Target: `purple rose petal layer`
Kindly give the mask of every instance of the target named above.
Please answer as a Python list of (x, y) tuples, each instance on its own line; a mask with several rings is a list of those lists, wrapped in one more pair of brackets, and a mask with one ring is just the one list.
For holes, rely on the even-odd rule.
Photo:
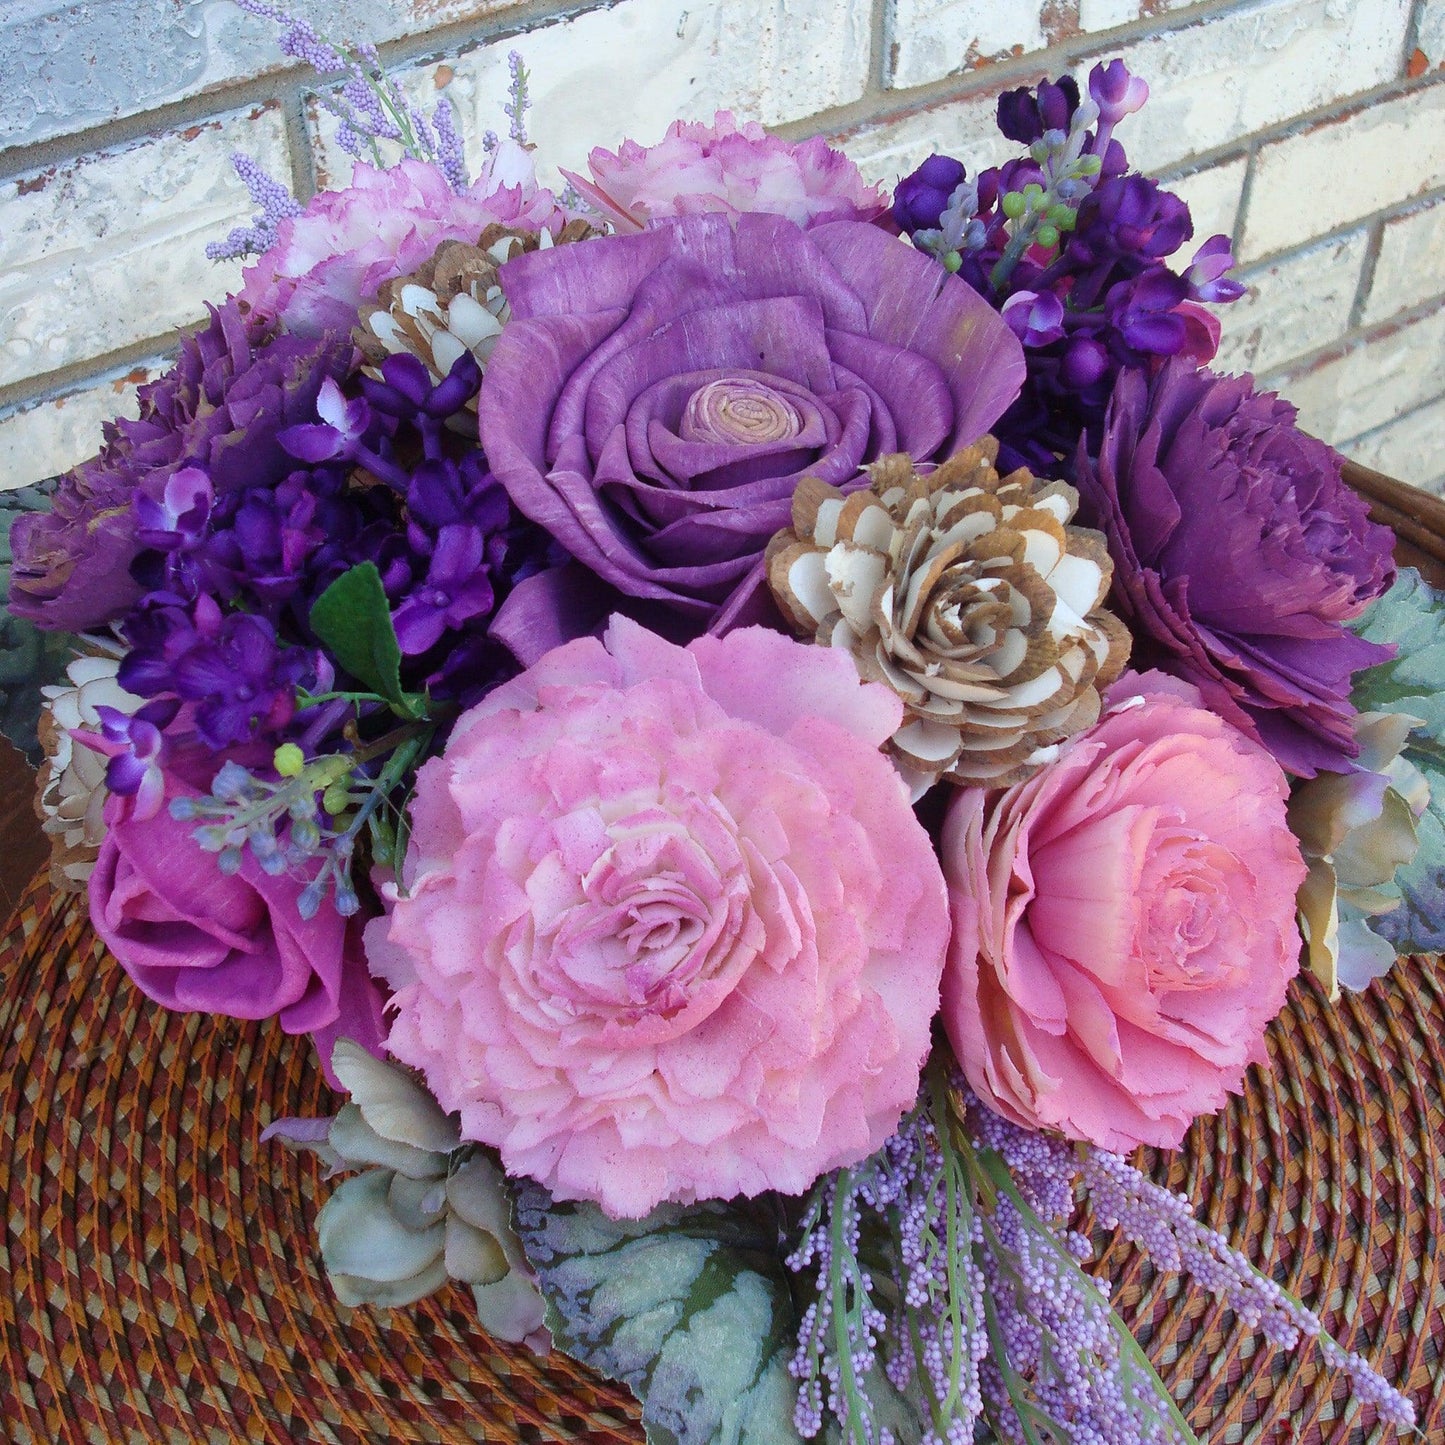
[(1296, 409), (1273, 394), (1255, 392), (1250, 378), (1219, 377), (1175, 360), (1151, 379), (1131, 370), (1122, 374), (1110, 402), (1097, 464), (1079, 447), (1076, 478), (1085, 509), (1106, 534), (1116, 569), (1112, 605), (1135, 634), (1135, 662), (1169, 671), (1198, 686), (1210, 708), (1268, 747), (1286, 770), (1302, 776), (1345, 770), (1358, 749), (1352, 732), (1351, 673), (1388, 659), (1390, 650), (1355, 637), (1343, 624), (1391, 584), (1392, 535), (1369, 521), (1365, 503), (1341, 481), (1341, 459), (1329, 447), (1295, 428)]
[(1015, 396), (1024, 374), (1021, 348), (1007, 327), (971, 289), (875, 226), (852, 222), (825, 223), (806, 232), (779, 217), (751, 214), (737, 219), (707, 215), (659, 224), (640, 234), (533, 253), (510, 262), (501, 273), (513, 316), (489, 362), (480, 406), (482, 442), (493, 470), (521, 510), (546, 528), (582, 563), (622, 593), (676, 612), (692, 627), (706, 626), (752, 580), (769, 537), (788, 522), (792, 492), (804, 474), (846, 487), (857, 483), (860, 465), (890, 451), (907, 451), (920, 461), (944, 456), (981, 436)]

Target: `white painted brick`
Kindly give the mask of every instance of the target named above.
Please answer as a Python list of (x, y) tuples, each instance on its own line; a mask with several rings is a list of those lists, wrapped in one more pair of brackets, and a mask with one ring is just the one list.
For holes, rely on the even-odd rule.
[(1418, 48), (1425, 54), (1428, 65), (1437, 67), (1445, 64), (1445, 0), (1427, 0), (1421, 9), (1417, 35)]
[(1360, 464), (1437, 494), (1445, 493), (1445, 396), (1377, 430), (1344, 445), (1341, 450)]
[(1438, 396), (1445, 377), (1445, 310), (1444, 306), (1425, 317), (1358, 345), (1339, 358), (1300, 375), (1281, 371), (1265, 379), (1265, 383), (1299, 406), (1302, 426), (1332, 442), (1354, 438), (1394, 421)]
[(1137, 19), (1140, 14), (1140, 0), (1079, 0), (1079, 27), (1085, 34), (1109, 29)]
[(1396, 218), (1385, 225), (1378, 259), (1363, 319), (1369, 325), (1429, 300), (1445, 290), (1445, 200)]
[[(269, 74), (290, 63), (277, 47), (278, 26), (245, 14), (229, 0), (0, 0), (0, 71), (7, 79), (0, 97), (0, 147), (26, 144), (86, 129), (211, 90), (239, 78)], [(283, 7), (333, 37), (382, 43), (454, 21), (489, 17), (512, 8), (520, 0), (289, 0)]]
[(1168, 190), (1177, 194), (1189, 205), (1194, 226), (1194, 238), (1187, 246), (1193, 248), (1216, 234), (1233, 235), (1241, 199), (1248, 161), (1240, 157), (1234, 160), (1168, 179), (1165, 183)]
[(1259, 152), (1241, 247), (1242, 259), (1249, 260), (1299, 244), (1315, 235), (1362, 218), (1375, 211), (1445, 184), (1445, 85), (1437, 84), (1263, 147)]
[(1319, 246), (1237, 277), (1251, 288), (1246, 296), (1217, 310), (1224, 327), (1218, 365), (1231, 372), (1263, 372), (1329, 345), (1347, 331), (1367, 245), (1366, 233), (1359, 230), (1342, 239)]
[(103, 422), (121, 416), (137, 416), (136, 389), (170, 363), (159, 356), (146, 363), (91, 381), (60, 395), (10, 411), (0, 419), (0, 490), (19, 488), (60, 473), (95, 454), (101, 446)]
[[(521, 36), (399, 72), (399, 82), (431, 112), (441, 79), (458, 115), (472, 166), (480, 160), (480, 137), (489, 129), (505, 130), (509, 51), (519, 50), (530, 73), (534, 107), (528, 114), (529, 134), (546, 166), (581, 167), (594, 146), (614, 147), (625, 137), (655, 143), (675, 118), (710, 119), (716, 109), (730, 108), (741, 118), (776, 125), (851, 102), (863, 93), (868, 73), (871, 19), (867, 0), (789, 0), (785, 9), (766, 0), (725, 0), (706, 6), (694, 0), (623, 0), (620, 4), (540, 27)], [(337, 184), (350, 174), (350, 163), (335, 146), (328, 116), (316, 128), (321, 176), (326, 183)]]
[(1096, 30), (1110, 30), (1117, 25), (1129, 25), (1130, 20), (1139, 20), (1139, 0), (1079, 0), (1079, 28), (1090, 36)]
[[(1193, 155), (1238, 142), (1256, 131), (1399, 77), (1410, 12), (1409, 0), (1270, 0), (1203, 19), (1180, 29), (1141, 40), (1117, 52), (1150, 83), (1151, 97), (1143, 111), (1121, 124), (1119, 136), (1135, 166), (1153, 172)], [(1077, 70), (1082, 82), (1090, 67)]]
[(987, 61), (1043, 49), (1059, 37), (1056, 27), (1046, 26), (1046, 17), (1057, 10), (1042, 0), (886, 0), (885, 29), (889, 51), (889, 84), (900, 89), (935, 81)]
[(173, 327), (202, 317), (204, 301), (219, 299), (239, 282), (240, 263), (212, 263), (203, 256), (206, 242), (219, 239), (251, 213), (250, 200), (228, 161), (232, 151), (246, 150), (275, 174), (287, 174), (285, 138), (278, 108), (232, 114), (121, 149), (90, 154), (68, 164), (13, 178), (0, 187), (0, 385), (35, 377), (142, 340), (161, 337)]
[(998, 164), (1018, 152), (1018, 147), (1000, 135), (995, 124), (997, 97), (993, 93), (927, 109), (888, 123), (866, 127), (829, 139), (849, 154), (868, 180), (882, 183), (890, 188), (932, 154), (939, 151), (963, 160), (971, 176), (990, 165)]

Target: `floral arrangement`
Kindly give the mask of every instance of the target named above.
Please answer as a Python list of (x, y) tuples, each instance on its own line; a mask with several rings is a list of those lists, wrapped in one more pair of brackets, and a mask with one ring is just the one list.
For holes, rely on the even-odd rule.
[(344, 1102), (330, 1119), (274, 1121), (267, 1132), (345, 1171), (317, 1218), (320, 1254), (343, 1303), (402, 1307), (457, 1279), (499, 1339), (571, 1353), (634, 1389), (652, 1442), (1191, 1442), (1195, 1437), (1083, 1264), (1079, 1201), (1168, 1270), (1190, 1270), (1275, 1345), (1313, 1340), (1380, 1420), (1408, 1427), (1412, 1404), (1123, 1155), (1140, 1143), (1168, 1148), (1241, 1086), (1303, 957), (1332, 993), (1445, 943), (1441, 597), (1391, 564), (1392, 544), (1285, 401), (1212, 369), (1220, 305), (1240, 295), (1223, 236), (1174, 261), (1193, 231), (1187, 205), (1130, 166), (1115, 129), (1148, 95), (1120, 61), (1001, 97), (997, 119), (1019, 156), (981, 173), (937, 154), (885, 195), (821, 139), (788, 144), (725, 113), (592, 158), (559, 192), (540, 183), (526, 137), (527, 75), (515, 59), (508, 127), (471, 177), (448, 108), (422, 117), (364, 48), (338, 46), (254, 0), (328, 81), (355, 177), (303, 205), (239, 157), (261, 214), (214, 251), (254, 259), (102, 448), (12, 528), (11, 612), (73, 640), (68, 680), (49, 688), (39, 800), (60, 886), (87, 889), (93, 924), (141, 990), (164, 1006), (261, 1019), (310, 1038)]

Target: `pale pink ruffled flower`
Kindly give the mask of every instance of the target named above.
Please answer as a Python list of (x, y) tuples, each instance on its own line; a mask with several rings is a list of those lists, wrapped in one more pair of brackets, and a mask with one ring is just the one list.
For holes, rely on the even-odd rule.
[(317, 194), (300, 215), (279, 221), (277, 242), (246, 270), (240, 299), (265, 316), (280, 318), (292, 333), (311, 337), (327, 330), (350, 330), (362, 302), (374, 298), (383, 282), (416, 270), (445, 239), (473, 242), (492, 223), (557, 234), (573, 214), (559, 206), (552, 192), (539, 185), (529, 151), (507, 139), (492, 152), (476, 181), (466, 193), (454, 193), (441, 169), (411, 157), (384, 171), (358, 163), (349, 187)]
[(943, 988), (943, 1023), (971, 1085), (990, 1108), (1023, 1127), (1051, 1129), (1120, 1152), (1141, 1143), (1175, 1147), (1194, 1117), (1217, 1110), (1240, 1087), (1246, 1065), (1265, 1060), (1264, 1030), (1282, 1006), (1301, 953), (1294, 898), (1306, 870), (1285, 818), (1286, 779), (1266, 749), (1200, 706), (1196, 689), (1157, 673), (1122, 678), (1109, 693), (1110, 712), (1037, 776), (1000, 794), (959, 792), (945, 820), (940, 852), (951, 895), (953, 934)]
[(784, 216), (803, 228), (823, 221), (872, 219), (886, 209), (887, 199), (876, 186), (868, 186), (855, 164), (842, 152), (828, 145), (820, 136), (795, 144), (770, 135), (756, 121), (738, 125), (730, 111), (719, 111), (712, 123), (676, 121), (658, 144), (647, 148), (627, 139), (615, 154), (599, 147), (588, 156), (592, 180), (563, 172), (621, 233), (641, 230), (649, 220), (712, 212), (734, 215), (759, 212)]
[(898, 724), (901, 705), (888, 689), (860, 683), (849, 657), (756, 627), (678, 647), (620, 618), (601, 641), (588, 637), (563, 646), (462, 717), (443, 756), (425, 765), (418, 779), (405, 892), (367, 932), (371, 964), (398, 989), (388, 1051), (421, 1071), (444, 1109), (460, 1112), (464, 1135), (499, 1148), (506, 1170), (542, 1181), (557, 1197), (593, 1199), (613, 1216), (640, 1217), (660, 1202), (803, 1191), (821, 1174), (877, 1150), (915, 1099), (948, 936), (947, 905), (936, 855), (880, 745)]

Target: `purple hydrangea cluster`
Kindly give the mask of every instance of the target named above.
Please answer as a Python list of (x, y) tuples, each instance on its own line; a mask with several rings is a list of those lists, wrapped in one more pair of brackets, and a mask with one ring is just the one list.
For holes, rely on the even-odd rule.
[(1024, 346), (1029, 373), (1022, 393), (993, 429), (1004, 443), (1004, 459), (1053, 475), (1082, 435), (1096, 443), (1109, 397), (1121, 370), (1150, 368), (1163, 358), (1182, 355), (1206, 363), (1217, 349), (1218, 324), (1200, 303), (1233, 301), (1244, 289), (1224, 276), (1233, 262), (1227, 237), (1207, 239), (1182, 275), (1166, 263), (1194, 233), (1188, 206), (1148, 177), (1128, 171), (1126, 154), (1112, 132), (1121, 119), (1143, 106), (1148, 86), (1117, 60), (1092, 70), (1086, 100), (1071, 77), (1005, 93), (998, 103), (998, 126), (1006, 137), (1029, 148), (1027, 154), (969, 179), (961, 162), (934, 155), (896, 188), (892, 221), (919, 246), (932, 252), (998, 308)]

